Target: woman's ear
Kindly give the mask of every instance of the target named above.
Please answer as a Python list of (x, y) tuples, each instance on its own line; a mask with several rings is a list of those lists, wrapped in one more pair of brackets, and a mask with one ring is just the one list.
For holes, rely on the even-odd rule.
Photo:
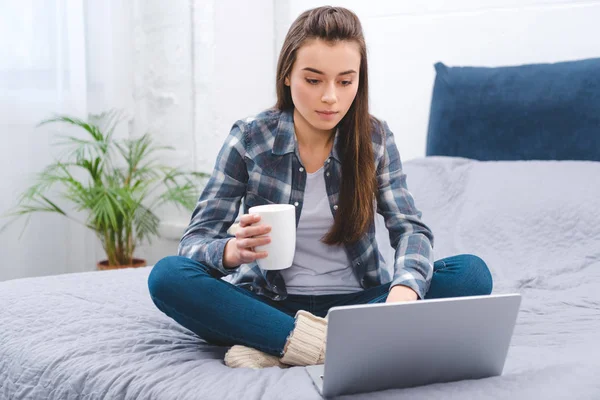
[(284, 83), (286, 86), (290, 86), (290, 82), (289, 77), (285, 77), (284, 82)]

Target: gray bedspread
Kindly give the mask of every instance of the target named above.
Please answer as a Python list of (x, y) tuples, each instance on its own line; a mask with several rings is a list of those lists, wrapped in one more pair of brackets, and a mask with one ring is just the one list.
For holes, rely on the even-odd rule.
[[(534, 398), (557, 399), (600, 399), (600, 184), (600, 163), (539, 161), (511, 162), (479, 162), (439, 157), (414, 160), (405, 164), (409, 187), (425, 220), (434, 230), (436, 258), (462, 253), (477, 254), (487, 261), (495, 281), (494, 293), (520, 292), (524, 297), (503, 375), (499, 377), (350, 396), (345, 398), (460, 399), (509, 399)], [(252, 370), (227, 368), (222, 361), (226, 348), (208, 345), (156, 309), (148, 295), (146, 281), (151, 267), (141, 269), (82, 273), (0, 282), (0, 399), (316, 399), (320, 398), (304, 368)]]

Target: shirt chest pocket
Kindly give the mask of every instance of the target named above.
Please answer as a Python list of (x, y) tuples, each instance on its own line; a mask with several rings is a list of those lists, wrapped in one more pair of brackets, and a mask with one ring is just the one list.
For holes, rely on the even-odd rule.
[(292, 192), (292, 167), (287, 159), (278, 158), (273, 160), (270, 153), (268, 157), (263, 154), (260, 154), (254, 157), (245, 159), (247, 165), (248, 179), (246, 188), (245, 207), (246, 211), (249, 207), (271, 204), (289, 204)]
[(249, 180), (247, 184), (246, 195), (246, 201), (249, 207), (258, 205), (271, 204), (287, 204), (290, 202), (291, 190), (291, 185), (285, 181), (287, 179), (281, 179), (261, 171), (260, 173), (253, 172), (249, 173)]

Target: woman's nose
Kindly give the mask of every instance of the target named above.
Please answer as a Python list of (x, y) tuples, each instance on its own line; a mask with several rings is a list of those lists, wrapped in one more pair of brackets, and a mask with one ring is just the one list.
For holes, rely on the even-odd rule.
[(333, 85), (328, 85), (325, 91), (322, 96), (322, 101), (325, 103), (329, 104), (333, 104), (337, 101), (337, 97), (335, 91), (335, 86)]

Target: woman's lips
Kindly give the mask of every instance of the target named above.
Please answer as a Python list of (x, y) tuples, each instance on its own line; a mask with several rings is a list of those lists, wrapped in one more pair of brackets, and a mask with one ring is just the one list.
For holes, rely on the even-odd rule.
[(334, 119), (338, 112), (334, 111), (316, 111), (317, 115), (318, 114), (321, 119), (328, 120)]

